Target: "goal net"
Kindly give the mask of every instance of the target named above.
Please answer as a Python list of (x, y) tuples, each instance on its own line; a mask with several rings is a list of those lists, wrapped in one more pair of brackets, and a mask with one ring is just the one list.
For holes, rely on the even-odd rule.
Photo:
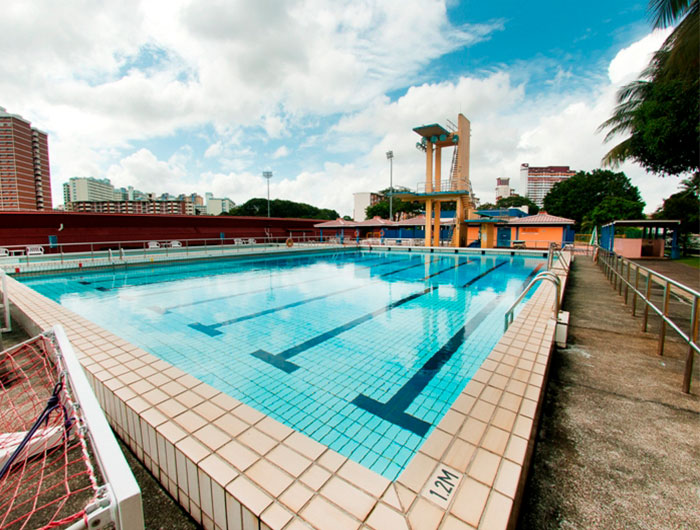
[(81, 528), (144, 528), (140, 491), (66, 336), (60, 325), (51, 330), (0, 353), (0, 529), (63, 528), (73, 530)]

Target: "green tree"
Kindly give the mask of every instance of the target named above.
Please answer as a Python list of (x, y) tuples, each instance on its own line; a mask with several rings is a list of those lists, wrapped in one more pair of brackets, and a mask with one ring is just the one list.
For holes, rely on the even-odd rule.
[[(365, 211), (366, 219), (370, 219), (377, 216), (383, 219), (389, 219), (390, 202), (388, 196), (389, 190), (388, 188), (379, 192), (383, 197), (379, 202), (366, 208)], [(404, 201), (394, 196), (392, 208), (395, 221), (399, 213), (405, 213), (409, 215), (417, 215), (422, 209), (421, 203)], [(408, 188), (398, 187), (394, 187), (394, 193), (404, 191), (409, 191)]]
[(618, 103), (611, 116), (599, 129), (609, 129), (604, 141), (609, 141), (621, 133), (631, 135), (611, 149), (604, 157), (602, 164), (615, 167), (627, 159), (635, 160), (648, 170), (661, 175), (676, 175), (700, 169), (700, 129), (699, 125), (700, 107), (698, 96), (700, 85), (698, 70), (700, 66), (700, 36), (698, 0), (650, 0), (650, 6), (654, 27), (666, 27), (678, 22), (677, 26), (658, 51), (653, 56), (649, 65), (642, 73), (639, 79), (623, 87), (618, 93)]
[(604, 225), (616, 220), (639, 219), (644, 219), (643, 213), (644, 203), (617, 196), (607, 196), (600, 203), (596, 205), (590, 213), (584, 217), (582, 224), (582, 228), (584, 232), (592, 232), (593, 228)]
[[(639, 204), (643, 211), (644, 205), (637, 187), (632, 185), (628, 177), (622, 172), (615, 172), (608, 170), (596, 169), (590, 172), (580, 171), (570, 178), (555, 184), (544, 199), (544, 209), (550, 214), (572, 219), (576, 222), (575, 229), (580, 231), (584, 219), (591, 216), (593, 210), (607, 198), (615, 197)], [(617, 203), (622, 209), (620, 215), (630, 210), (628, 203)], [(606, 205), (612, 208), (615, 203), (608, 201)], [(607, 209), (609, 213), (614, 214), (613, 210)], [(605, 213), (601, 208), (599, 214)]]
[[(330, 220), (336, 220), (339, 216), (337, 211), (329, 209), (320, 209), (309, 204), (279, 199), (270, 200), (270, 213), (271, 217), (285, 218), (300, 218)], [(254, 198), (241, 205), (235, 207), (230, 210), (229, 214), (235, 216), (244, 216), (267, 217), (268, 206), (267, 199), (259, 198)]]
[(679, 242), (683, 250), (683, 254), (687, 254), (691, 234), (696, 233), (700, 230), (700, 200), (698, 191), (700, 182), (700, 175), (695, 174), (692, 179), (684, 180), (682, 184), (683, 188), (681, 191), (670, 196), (664, 200), (663, 205), (652, 215), (656, 219), (681, 220)]
[(508, 197), (503, 197), (498, 200), (496, 204), (497, 208), (515, 208), (523, 206), (528, 206), (528, 213), (531, 215), (537, 214), (539, 211), (539, 207), (529, 198), (515, 194)]

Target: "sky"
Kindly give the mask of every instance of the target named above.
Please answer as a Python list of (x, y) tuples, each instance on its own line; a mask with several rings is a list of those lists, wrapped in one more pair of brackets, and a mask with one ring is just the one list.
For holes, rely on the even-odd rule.
[[(31, 121), (33, 126), (48, 132), (54, 205), (62, 203), (62, 186), (71, 176), (109, 178), (116, 187), (132, 186), (146, 193), (211, 193), (241, 203), (268, 193), (262, 171), (271, 170), (270, 197), (304, 202), (352, 216), (353, 193), (389, 188), (390, 171), (385, 152), (393, 150), (393, 184), (414, 188), (425, 176), (425, 155), (416, 149), (415, 126), (456, 120), (461, 111), (471, 122), (471, 179), (475, 194), (482, 202), (494, 202), (496, 177), (511, 177), (511, 187), (519, 188), (519, 166), (569, 165), (573, 170), (595, 170), (610, 146), (596, 128), (610, 116), (619, 87), (635, 79), (669, 31), (651, 31), (645, 1), (546, 2), (454, 0), (255, 0), (77, 1), (5, 0), (0, 38), (0, 106)], [(678, 189), (680, 178), (651, 175), (634, 163), (619, 167), (640, 190), (649, 213)]]

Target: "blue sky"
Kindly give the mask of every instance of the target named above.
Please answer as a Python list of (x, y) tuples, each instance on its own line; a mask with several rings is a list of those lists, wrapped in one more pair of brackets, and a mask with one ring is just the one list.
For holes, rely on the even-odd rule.
[[(0, 42), (6, 58), (0, 65), (0, 104), (49, 132), (54, 204), (62, 203), (61, 184), (73, 176), (108, 177), (117, 187), (131, 185), (143, 191), (226, 195), (238, 203), (267, 193), (262, 171), (272, 169), (271, 197), (302, 201), (350, 215), (353, 192), (378, 190), (389, 186), (389, 168), (384, 152), (394, 150), (394, 183), (414, 187), (424, 174), (424, 156), (416, 150), (413, 127), (466, 115), (472, 122), (471, 176), (475, 192), (483, 202), (493, 201), (496, 177), (508, 177), (517, 189), (519, 165), (570, 165), (573, 169), (593, 170), (607, 149), (595, 128), (610, 115), (617, 87), (635, 78), (666, 33), (649, 31), (645, 2), (592, 0), (584, 3), (409, 0), (398, 2), (304, 0), (243, 2), (231, 0), (126, 1), (99, 7), (81, 2), (9, 1)], [(621, 167), (640, 189), (650, 212), (677, 188), (678, 179), (651, 176), (632, 163)]]

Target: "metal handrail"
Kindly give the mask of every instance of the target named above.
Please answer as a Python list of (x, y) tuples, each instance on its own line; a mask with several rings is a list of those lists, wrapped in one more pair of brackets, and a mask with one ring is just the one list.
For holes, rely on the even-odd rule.
[[(642, 333), (647, 331), (649, 308), (661, 318), (657, 351), (658, 355), (663, 355), (664, 350), (667, 326), (674, 330), (682, 340), (688, 344), (682, 389), (683, 393), (689, 393), (693, 368), (694, 354), (700, 354), (700, 347), (698, 343), (698, 309), (700, 297), (700, 293), (691, 288), (641, 265), (633, 262), (608, 250), (598, 246), (599, 257), (598, 262), (606, 276), (621, 296), (624, 283), (624, 300), (627, 305), (628, 295), (632, 291), (632, 316), (636, 316), (636, 304), (638, 296), (645, 304), (642, 325)], [(672, 286), (692, 300), (692, 306), (689, 333), (684, 332), (668, 315), (670, 296)], [(657, 283), (664, 286), (663, 308), (658, 307), (650, 300), (651, 288), (654, 277), (658, 279)], [(646, 272), (646, 284), (642, 293), (639, 286), (640, 270)], [(635, 270), (633, 283), (631, 276), (633, 265)]]
[(568, 265), (561, 249), (557, 248), (557, 243), (550, 243), (548, 250), (547, 270), (551, 270), (553, 267), (554, 257), (556, 256), (563, 269), (568, 273), (569, 271), (569, 263)]
[(504, 333), (508, 328), (514, 318), (513, 314), (516, 307), (524, 298), (531, 288), (538, 282), (542, 280), (547, 280), (553, 282), (556, 288), (556, 296), (554, 304), (553, 317), (557, 320), (559, 313), (561, 294), (561, 280), (553, 271), (543, 271), (536, 275), (533, 279), (521, 293), (505, 314)]
[[(465, 178), (454, 178), (450, 179), (446, 179), (440, 180), (440, 190), (437, 190), (433, 184), (431, 192), (438, 193), (438, 192), (459, 191), (468, 191), (468, 184)], [(416, 187), (416, 192), (420, 193), (427, 192), (426, 186), (426, 182), (419, 182)]]

